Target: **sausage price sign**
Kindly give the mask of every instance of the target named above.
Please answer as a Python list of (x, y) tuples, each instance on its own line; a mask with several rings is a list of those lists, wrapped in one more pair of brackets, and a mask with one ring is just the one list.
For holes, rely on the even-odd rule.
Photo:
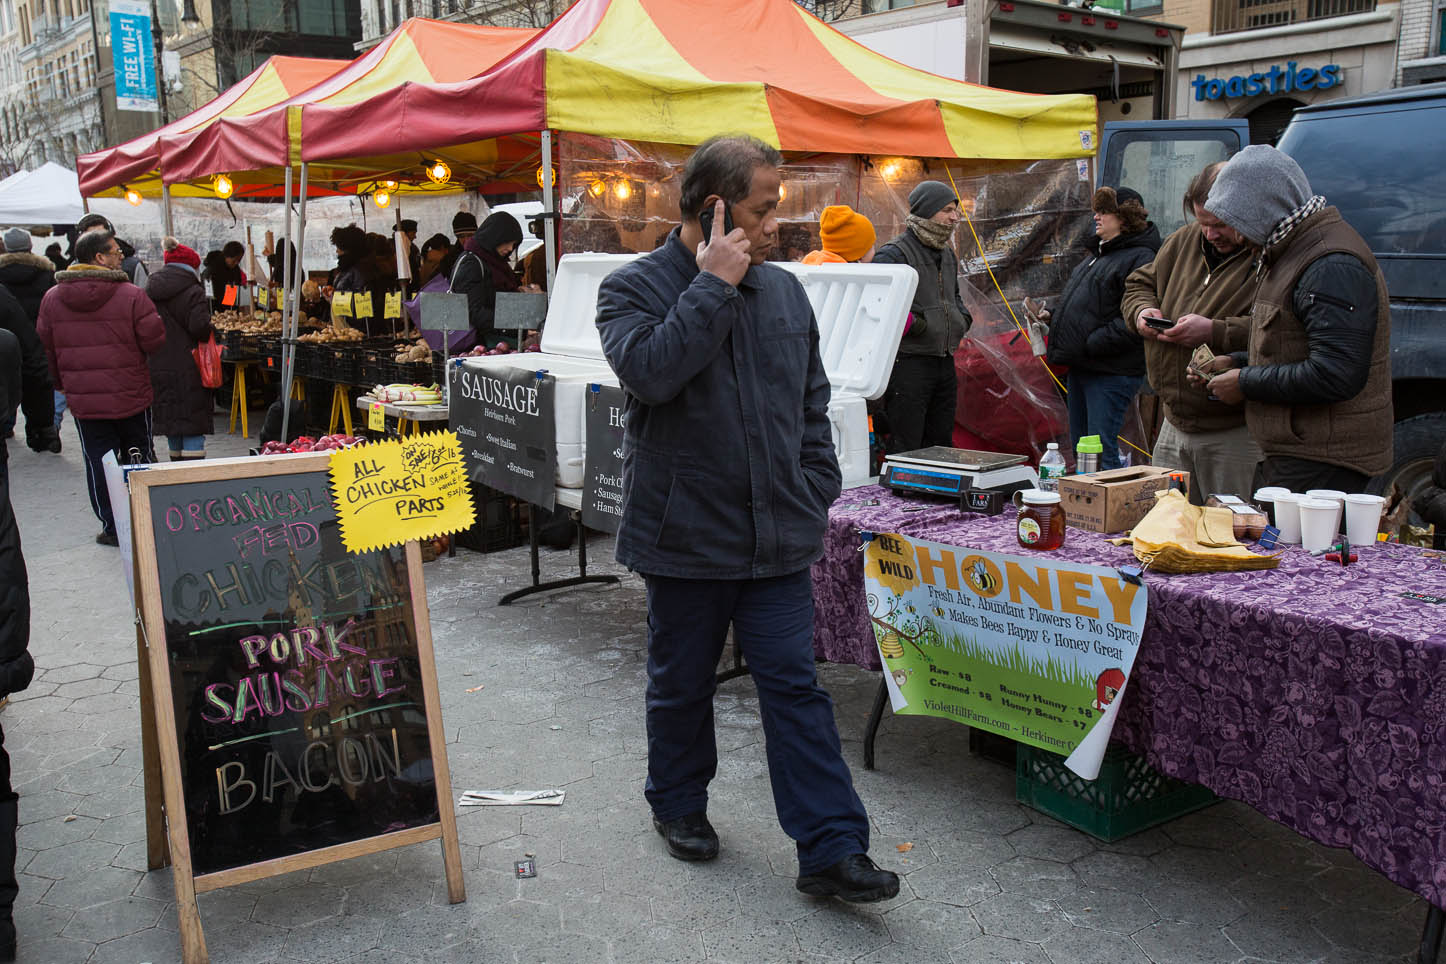
[(1147, 608), (1147, 590), (1110, 568), (974, 550), (886, 533), (874, 535), (865, 546), (865, 587), (871, 622), (895, 713), (945, 717), (1066, 756), (1066, 765), (1085, 779), (1096, 778), (1135, 658)]

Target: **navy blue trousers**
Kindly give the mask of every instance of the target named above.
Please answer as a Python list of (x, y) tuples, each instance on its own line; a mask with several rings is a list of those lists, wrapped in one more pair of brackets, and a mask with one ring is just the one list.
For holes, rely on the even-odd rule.
[(1128, 407), (1143, 383), (1142, 375), (1111, 375), (1071, 370), (1067, 376), (1067, 406), (1072, 444), (1077, 444), (1080, 437), (1099, 434), (1103, 450), (1099, 458), (1099, 471), (1121, 467), (1119, 435)]
[(754, 680), (759, 696), (774, 803), (781, 827), (797, 844), (800, 874), (817, 873), (850, 854), (868, 851), (869, 822), (843, 758), (830, 695), (818, 684), (813, 651), (813, 603), (809, 570), (783, 577), (753, 580), (688, 580), (647, 575), (649, 650), (646, 707), (649, 763), (645, 795), (656, 817), (664, 822), (707, 808), (707, 788), (717, 769), (713, 706), (715, 675), (730, 624)]

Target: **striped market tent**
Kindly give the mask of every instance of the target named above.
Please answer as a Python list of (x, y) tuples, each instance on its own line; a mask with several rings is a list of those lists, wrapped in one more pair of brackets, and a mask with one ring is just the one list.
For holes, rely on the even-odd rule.
[(79, 156), (77, 162), (81, 193), (87, 197), (122, 196), (128, 187), (150, 197), (160, 193), (159, 166), (159, 145), (162, 138), (202, 129), (223, 117), (248, 115), (272, 107), (334, 75), (348, 63), (344, 60), (279, 56), (270, 57), (252, 73), (211, 101), (167, 125), (114, 147)]
[(273, 183), (285, 167), (309, 161), (311, 182), (337, 186), (379, 176), (425, 185), (422, 170), (431, 158), (443, 157), (470, 187), (493, 181), (492, 189), (534, 190), (540, 131), (553, 130), (643, 142), (692, 146), (718, 131), (744, 131), (789, 152), (896, 155), (968, 159), (1041, 159), (1091, 156), (1098, 141), (1096, 102), (1088, 95), (1030, 95), (969, 84), (906, 67), (860, 45), (787, 0), (750, 0), (721, 4), (674, 0), (578, 0), (564, 15), (490, 69), (466, 79), (406, 78), (404, 83), (358, 83), (344, 92), (245, 117), (227, 118), (195, 134), (166, 138), (161, 150), (168, 183), (203, 183), (219, 172)]

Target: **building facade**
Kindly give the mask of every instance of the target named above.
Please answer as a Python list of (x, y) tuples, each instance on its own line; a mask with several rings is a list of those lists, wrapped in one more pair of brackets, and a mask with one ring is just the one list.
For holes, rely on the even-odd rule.
[(100, 99), (96, 87), (95, 52), (89, 0), (0, 0), (0, 127), (0, 164), (11, 169), (34, 168), (49, 160), (72, 167), (74, 155), (101, 147), (104, 139)]
[(1446, 79), (1446, 57), (1432, 69), (1430, 51), (1439, 49), (1440, 21), (1445, 0), (1165, 0), (1159, 17), (1188, 27), (1180, 51), (1175, 107), (1176, 118), (1244, 118), (1250, 122), (1252, 142), (1273, 143), (1297, 107), (1388, 89), (1404, 82)]

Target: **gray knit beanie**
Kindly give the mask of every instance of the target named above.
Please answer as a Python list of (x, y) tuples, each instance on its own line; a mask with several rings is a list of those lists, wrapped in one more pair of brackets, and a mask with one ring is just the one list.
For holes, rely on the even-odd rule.
[(30, 231), (20, 227), (13, 227), (4, 232), (3, 237), (4, 250), (8, 253), (19, 252), (28, 252), (32, 250), (32, 243)]
[(922, 218), (930, 218), (949, 204), (957, 202), (957, 197), (951, 187), (939, 181), (931, 180), (919, 183), (909, 194), (909, 213)]
[(1280, 222), (1311, 199), (1312, 191), (1306, 175), (1294, 159), (1273, 147), (1262, 145), (1250, 145), (1232, 157), (1218, 175), (1203, 207), (1255, 245), (1263, 245)]

